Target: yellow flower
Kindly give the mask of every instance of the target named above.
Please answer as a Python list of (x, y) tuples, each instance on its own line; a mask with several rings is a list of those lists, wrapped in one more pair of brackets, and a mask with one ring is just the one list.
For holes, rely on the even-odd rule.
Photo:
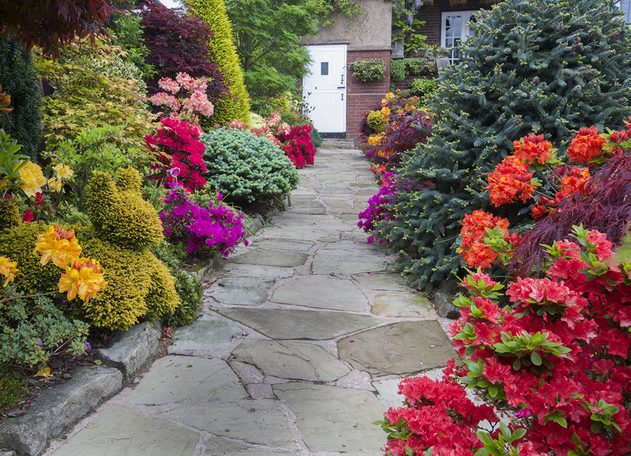
[(99, 291), (105, 287), (107, 283), (104, 278), (99, 263), (95, 260), (87, 258), (80, 258), (66, 268), (66, 272), (62, 273), (59, 280), (58, 287), (60, 293), (67, 292), (67, 299), (70, 301), (74, 300), (77, 296), (84, 301), (87, 301), (95, 296)]
[(375, 146), (380, 145), (382, 140), (384, 137), (384, 133), (380, 133), (378, 134), (372, 135), (368, 137), (367, 141), (368, 145)]
[(390, 100), (394, 98), (395, 98), (395, 94), (391, 92), (389, 92), (385, 95), (385, 99), (388, 100)]
[(9, 258), (5, 256), (0, 256), (0, 275), (4, 276), (6, 279), (2, 287), (6, 287), (8, 284), (13, 282), (18, 271), (17, 263), (13, 261)]
[(21, 179), (20, 187), (28, 197), (34, 197), (36, 193), (41, 192), (41, 187), (46, 184), (46, 179), (42, 171), (41, 167), (31, 161), (27, 161), (26, 164), (19, 169), (20, 181)]
[(54, 192), (60, 192), (62, 189), (62, 183), (60, 179), (54, 178), (52, 178), (48, 180), (48, 189)]
[(387, 120), (389, 117), (391, 113), (391, 109), (386, 106), (385, 106), (381, 108), (381, 115), (384, 120)]
[(44, 265), (51, 261), (59, 268), (65, 268), (79, 258), (82, 250), (76, 238), (73, 230), (65, 230), (56, 224), (55, 226), (49, 226), (45, 233), (39, 235), (36, 244), (35, 253), (42, 253), (40, 263)]
[(74, 171), (68, 166), (63, 164), (58, 164), (53, 167), (53, 168), (55, 172), (58, 179), (61, 180), (65, 180), (73, 176), (74, 175)]

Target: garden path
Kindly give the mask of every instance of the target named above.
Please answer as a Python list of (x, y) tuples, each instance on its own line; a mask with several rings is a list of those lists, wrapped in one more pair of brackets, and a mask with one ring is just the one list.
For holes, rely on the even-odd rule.
[(443, 326), (426, 299), (404, 285), (398, 274), (388, 271), (393, 260), (378, 247), (366, 244), (366, 236), (356, 226), (357, 214), (377, 187), (365, 161), (356, 150), (323, 150), (318, 153), (316, 166), (301, 171), (301, 184), (291, 197), (292, 207), (255, 235), (249, 247), (241, 249), (222, 265), (215, 282), (205, 290), (204, 315), (193, 324), (177, 331), (167, 356), (157, 360), (139, 382), (121, 392), (77, 425), (66, 439), (52, 443), (48, 456), (167, 456), (192, 455), (196, 456), (341, 455), (368, 456), (381, 454), (386, 435), (371, 422), (380, 419), (387, 406), (400, 404), (395, 390), (400, 378), (415, 372), (434, 375), (453, 354)]

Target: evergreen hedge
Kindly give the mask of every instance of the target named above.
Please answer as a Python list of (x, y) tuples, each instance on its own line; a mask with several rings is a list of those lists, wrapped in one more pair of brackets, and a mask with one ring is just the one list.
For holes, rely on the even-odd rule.
[(232, 25), (227, 14), (224, 0), (185, 0), (190, 12), (195, 14), (208, 24), (213, 32), (209, 42), (212, 55), (212, 61), (217, 62), (225, 79), (225, 83), (230, 91), (229, 95), (217, 101), (215, 105), (215, 110), (212, 120), (217, 123), (223, 125), (235, 119), (239, 119), (245, 122), (249, 122), (250, 104), (249, 95), (245, 86), (243, 72), (240, 63), (232, 32)]
[(41, 102), (41, 91), (40, 84), (33, 66), (30, 53), (20, 44), (0, 35), (0, 84), (5, 92), (11, 96), (11, 105), (13, 109), (9, 114), (0, 113), (0, 129), (4, 129), (8, 133), (22, 145), (22, 152), (35, 158), (40, 148), (42, 140), (42, 129), (40, 108)]
[(488, 207), (485, 177), (512, 149), (512, 141), (532, 132), (544, 133), (554, 144), (564, 144), (579, 127), (590, 126), (618, 128), (631, 113), (629, 95), (631, 68), (631, 33), (618, 8), (600, 0), (505, 0), (489, 11), (481, 12), (463, 49), (461, 61), (446, 70), (440, 77), (438, 91), (429, 107), (437, 120), (431, 141), (410, 153), (401, 170), (399, 179), (409, 189), (425, 186), (424, 190), (401, 190), (396, 202), (394, 220), (385, 223), (380, 230), (394, 250), (401, 254), (404, 273), (409, 274), (413, 285), (429, 289), (460, 270), (461, 264), (455, 251), (461, 218), (475, 208)]

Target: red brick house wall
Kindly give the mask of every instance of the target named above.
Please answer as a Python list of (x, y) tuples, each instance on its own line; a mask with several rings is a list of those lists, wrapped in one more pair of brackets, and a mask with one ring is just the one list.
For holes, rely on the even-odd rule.
[(451, 11), (470, 11), (489, 8), (489, 0), (470, 0), (457, 2), (452, 0), (433, 0), (433, 4), (421, 6), (418, 11), (416, 17), (426, 23), (417, 31), (421, 34), (426, 35), (428, 44), (440, 45), (441, 33), (441, 13)]
[(346, 127), (346, 137), (353, 140), (359, 136), (361, 123), (367, 112), (373, 109), (380, 104), (382, 98), (390, 89), (390, 50), (351, 51), (350, 49), (347, 54), (347, 68), (353, 62), (358, 60), (375, 59), (383, 59), (386, 63), (386, 76), (384, 80), (367, 83), (360, 82), (353, 77), (349, 69), (347, 69), (347, 104)]

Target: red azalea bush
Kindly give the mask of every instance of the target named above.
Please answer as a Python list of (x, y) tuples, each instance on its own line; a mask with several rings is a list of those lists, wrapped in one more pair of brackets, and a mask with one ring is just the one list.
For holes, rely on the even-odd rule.
[(273, 143), (281, 147), (286, 153), (289, 158), (296, 168), (304, 168), (305, 164), (313, 165), (315, 161), (316, 148), (313, 143), (311, 135), (313, 127), (307, 124), (291, 126), (287, 122), (283, 122), (281, 116), (278, 112), (273, 112), (269, 119), (265, 119), (260, 126), (250, 127), (238, 119), (232, 121), (228, 124), (228, 128), (245, 130), (249, 130), (257, 136), (267, 138)]
[[(509, 220), (478, 209), (464, 218), (459, 252), (467, 266), (479, 269), (461, 282), (467, 291), (453, 302), (461, 309), (461, 317), (449, 328), (463, 365), (449, 364), (442, 382), (412, 379), (421, 391), (410, 399), (406, 382), (399, 387), (406, 400), (405, 407), (389, 410), (382, 425), (388, 434), (387, 455), (402, 456), (426, 454), (441, 455), (623, 455), (631, 453), (631, 371), (629, 360), (631, 345), (631, 264), (628, 258), (614, 257), (614, 244), (604, 232), (580, 226), (582, 214), (588, 214), (592, 223), (601, 209), (613, 218), (612, 236), (617, 242), (628, 229), (630, 210), (629, 205), (631, 125), (625, 131), (599, 135), (595, 129), (582, 129), (570, 144), (568, 156), (590, 168), (561, 165), (550, 143), (534, 134), (514, 143), (515, 152), (488, 175), (488, 191), (493, 207), (535, 200), (530, 212), (537, 218), (534, 228), (519, 235), (509, 232)], [(497, 416), (502, 416), (503, 424), (488, 410), (483, 418), (465, 402), (473, 419), (466, 418), (456, 406), (445, 401), (444, 397), (463, 397), (465, 387), (474, 390), (494, 407)], [(526, 243), (530, 254), (537, 250), (542, 260), (513, 277), (517, 269), (511, 267)], [(557, 236), (545, 247), (530, 238), (542, 239), (542, 229)], [(501, 273), (504, 284), (480, 270), (490, 268)], [(488, 420), (481, 430), (481, 419)]]
[(302, 125), (300, 126), (295, 126), (287, 132), (280, 132), (277, 138), (281, 141), (283, 149), (296, 168), (302, 168), (306, 165), (314, 165), (316, 149), (312, 142), (311, 135), (312, 127), (309, 125)]
[(167, 186), (182, 185), (189, 193), (202, 188), (207, 184), (203, 176), (208, 169), (203, 159), (205, 147), (200, 140), (200, 128), (181, 120), (173, 118), (163, 118), (159, 120), (162, 125), (155, 135), (146, 135), (145, 139), (147, 146), (156, 153), (159, 163), (154, 166), (153, 178), (164, 179)]

